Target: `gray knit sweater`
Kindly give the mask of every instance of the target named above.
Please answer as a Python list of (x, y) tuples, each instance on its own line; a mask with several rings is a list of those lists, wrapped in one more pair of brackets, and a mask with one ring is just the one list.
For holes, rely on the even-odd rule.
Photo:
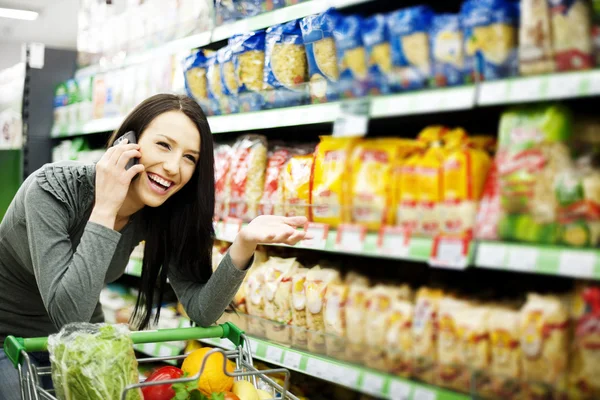
[[(141, 220), (134, 215), (126, 226), (119, 232), (89, 221), (94, 198), (95, 166), (72, 162), (63, 162), (46, 165), (26, 179), (13, 200), (0, 226), (0, 348), (7, 334), (22, 337), (48, 336), (70, 322), (102, 322), (103, 316), (99, 301), (100, 292), (106, 283), (113, 282), (123, 274), (132, 250), (145, 238)], [(175, 265), (170, 265), (168, 277), (172, 286), (191, 319), (202, 326), (210, 325), (218, 319), (237, 291), (246, 272), (235, 268), (228, 253), (217, 270), (206, 284), (197, 283), (180, 273)]]

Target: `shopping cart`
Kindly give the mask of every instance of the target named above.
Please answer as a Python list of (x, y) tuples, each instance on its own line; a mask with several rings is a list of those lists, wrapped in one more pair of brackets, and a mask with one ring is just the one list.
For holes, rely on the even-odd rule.
[[(247, 380), (273, 394), (273, 398), (281, 399), (300, 400), (288, 391), (290, 374), (288, 370), (283, 368), (264, 370), (258, 370), (253, 365), (249, 342), (243, 332), (232, 323), (228, 322), (223, 324), (207, 328), (195, 327), (149, 331), (131, 332), (130, 336), (134, 344), (206, 339), (211, 338), (218, 338), (227, 339), (235, 345), (235, 349), (227, 351), (216, 348), (210, 351), (207, 355), (219, 352), (225, 356), (223, 360), (223, 369), (225, 374), (237, 380)], [(23, 400), (42, 399), (56, 400), (53, 389), (45, 388), (43, 383), (51, 374), (51, 367), (38, 367), (32, 362), (28, 352), (47, 351), (47, 338), (17, 338), (9, 335), (4, 342), (4, 350), (10, 360), (18, 370), (20, 382), (21, 395)], [(121, 396), (121, 400), (125, 400), (128, 391), (149, 386), (165, 384), (189, 382), (198, 379), (204, 369), (207, 357), (205, 357), (199, 372), (194, 376), (177, 379), (149, 382), (143, 382), (127, 386)], [(179, 356), (155, 357), (138, 359), (138, 364), (145, 363), (184, 359), (185, 355)], [(275, 374), (283, 374), (285, 378), (283, 387), (268, 376)], [(236, 367), (233, 373), (226, 371), (226, 358), (234, 360)]]

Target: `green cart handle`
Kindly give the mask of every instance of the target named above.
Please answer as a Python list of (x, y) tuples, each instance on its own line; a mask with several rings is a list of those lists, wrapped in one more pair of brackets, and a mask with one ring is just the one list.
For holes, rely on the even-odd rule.
[[(164, 329), (149, 331), (139, 331), (131, 332), (130, 336), (134, 344), (150, 343), (215, 338), (225, 338), (231, 341), (236, 347), (244, 344), (241, 336), (245, 333), (235, 325), (230, 322), (206, 328), (200, 327), (196, 327), (169, 329)], [(7, 336), (4, 342), (4, 351), (9, 359), (17, 369), (22, 360), (22, 351), (29, 352), (47, 351), (48, 337), (28, 338), (19, 338), (12, 336)]]

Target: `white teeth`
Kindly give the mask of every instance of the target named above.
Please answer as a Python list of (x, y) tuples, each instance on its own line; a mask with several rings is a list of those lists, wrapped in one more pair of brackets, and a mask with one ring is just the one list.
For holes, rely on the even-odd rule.
[(172, 182), (167, 181), (163, 179), (156, 175), (153, 174), (148, 176), (152, 177), (150, 178), (153, 180), (168, 188), (171, 186)]

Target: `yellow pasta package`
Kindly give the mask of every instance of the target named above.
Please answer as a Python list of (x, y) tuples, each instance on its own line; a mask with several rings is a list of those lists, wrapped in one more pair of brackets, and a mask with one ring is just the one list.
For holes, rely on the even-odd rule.
[(325, 352), (325, 344), (324, 335), (325, 330), (324, 307), (325, 294), (329, 285), (333, 283), (340, 283), (341, 279), (338, 271), (332, 269), (326, 268), (321, 269), (318, 265), (308, 271), (305, 282), (307, 319), (308, 335), (308, 347), (310, 351), (316, 352), (322, 354)]
[(575, 332), (571, 357), (569, 380), (569, 394), (571, 399), (600, 399), (600, 286), (589, 284), (579, 284), (572, 306), (572, 317), (575, 323)]
[(423, 287), (418, 290), (416, 296), (412, 330), (413, 346), (412, 350), (413, 362), (413, 375), (424, 381), (432, 384), (436, 382), (435, 375), (435, 367), (437, 363), (437, 345), (439, 304), (443, 296), (442, 290)]
[(493, 307), (490, 312), (490, 316), (488, 320), (488, 326), (490, 337), (490, 342), (491, 356), (489, 369), (491, 376), (491, 389), (494, 395), (503, 398), (516, 399), (520, 397), (520, 380), (522, 376), (519, 318), (519, 312), (505, 307)]
[(472, 236), (478, 205), (482, 195), (483, 189), (491, 163), (491, 159), (485, 151), (469, 147), (465, 144), (459, 143), (449, 148), (443, 163), (443, 202), (441, 209), (442, 224), (441, 229), (444, 233)]
[(390, 312), (387, 316), (386, 321), (387, 331), (385, 337), (384, 360), (386, 370), (395, 375), (406, 377), (410, 376), (412, 368), (412, 344), (413, 342), (411, 329), (413, 321), (414, 307), (411, 302), (404, 300), (393, 300), (391, 304)]
[(328, 285), (325, 295), (324, 310), (324, 316), (326, 339), (326, 347), (327, 355), (336, 358), (342, 357), (345, 351), (346, 323), (345, 312), (344, 308), (348, 297), (349, 286), (345, 283), (332, 283)]
[(350, 221), (350, 203), (349, 188), (350, 177), (349, 168), (352, 151), (358, 139), (354, 138), (339, 138), (328, 136), (322, 136), (316, 150), (315, 155), (311, 201), (312, 220), (315, 222), (328, 224), (332, 227), (336, 227), (342, 223)]
[(352, 221), (364, 225), (370, 230), (378, 230), (382, 224), (392, 225), (394, 221), (394, 212), (393, 205), (394, 199), (393, 188), (393, 170), (397, 157), (398, 150), (403, 143), (402, 139), (373, 139), (371, 140), (364, 140), (357, 144), (353, 152), (351, 162), (351, 188), (352, 210)]
[(437, 345), (437, 360), (438, 364), (437, 373), (437, 383), (442, 386), (458, 390), (464, 390), (462, 385), (468, 372), (465, 368), (464, 359), (465, 350), (463, 340), (462, 342), (457, 319), (458, 312), (470, 306), (468, 302), (449, 296), (445, 296), (439, 303), (439, 321)]
[(434, 236), (440, 231), (441, 225), (441, 204), (443, 197), (443, 164), (446, 153), (440, 142), (435, 142), (428, 149), (420, 160), (416, 169), (419, 192), (417, 206), (417, 212), (420, 218), (419, 225), (417, 231), (422, 235), (430, 237)]
[(240, 137), (232, 148), (231, 162), (231, 171), (229, 175), (229, 216), (239, 218), (248, 221), (254, 218), (258, 215), (259, 204), (262, 196), (267, 162), (267, 150), (266, 137), (259, 135), (248, 135)]
[(348, 361), (359, 362), (363, 361), (364, 346), (368, 343), (365, 324), (366, 322), (367, 308), (369, 297), (369, 286), (363, 282), (356, 282), (349, 285), (349, 290), (347, 302), (345, 309), (347, 326), (353, 327), (351, 334), (347, 335), (348, 344), (346, 352), (346, 358)]
[(398, 171), (397, 176), (398, 188), (396, 192), (396, 224), (409, 231), (416, 233), (419, 227), (420, 217), (419, 211), (417, 204), (419, 200), (420, 190), (417, 169), (421, 161), (423, 156), (422, 152), (416, 152), (412, 155), (404, 160), (399, 161)]
[(295, 347), (306, 348), (307, 344), (307, 339), (306, 302), (306, 297), (305, 286), (306, 276), (309, 270), (308, 268), (298, 268), (292, 277), (292, 291), (291, 298), (292, 306), (291, 310), (292, 314), (292, 343)]
[(489, 328), (488, 324), (490, 315), (490, 308), (482, 305), (477, 305), (469, 307), (460, 308), (454, 315), (457, 330), (461, 345), (462, 357), (460, 361), (464, 367), (462, 376), (457, 382), (458, 389), (464, 392), (470, 392), (473, 387), (477, 395), (491, 395), (489, 374), (490, 360), (490, 345)]
[(312, 171), (313, 159), (313, 155), (292, 156), (284, 168), (282, 180), (283, 184), (283, 191), (284, 211), (286, 216), (304, 216), (308, 218), (310, 215), (310, 190)]
[(365, 364), (370, 367), (376, 369), (385, 370), (386, 366), (384, 355), (386, 347), (386, 334), (388, 330), (387, 320), (388, 320), (392, 311), (392, 302), (396, 300), (403, 300), (407, 301), (411, 299), (411, 290), (406, 284), (399, 287), (380, 284), (370, 289), (368, 296), (368, 301), (365, 325), (368, 341), (368, 345), (365, 352)]
[(548, 395), (546, 385), (558, 392), (565, 390), (566, 377), (568, 364), (569, 342), (568, 329), (569, 315), (560, 298), (556, 296), (546, 296), (532, 293), (528, 295), (527, 300), (520, 313), (519, 323), (521, 336), (520, 340), (523, 357), (523, 380), (528, 383), (528, 391), (531, 396)]

